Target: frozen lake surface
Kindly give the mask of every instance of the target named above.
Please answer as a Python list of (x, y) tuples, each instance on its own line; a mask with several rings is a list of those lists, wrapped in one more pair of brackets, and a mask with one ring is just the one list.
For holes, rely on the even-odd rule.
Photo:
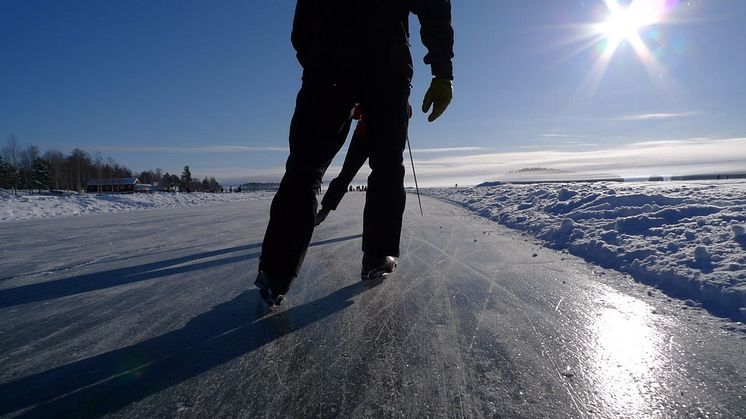
[(363, 194), (351, 193), (316, 231), (303, 269), (282, 309), (267, 313), (253, 285), (270, 200), (2, 223), (0, 230), (0, 416), (227, 417), (389, 416), (506, 417), (746, 417), (746, 359), (743, 326), (666, 296), (615, 271), (601, 269), (577, 257), (557, 251), (455, 205), (424, 196), (425, 217), (420, 217), (415, 197), (409, 196), (399, 268), (382, 283), (365, 285), (359, 279)]

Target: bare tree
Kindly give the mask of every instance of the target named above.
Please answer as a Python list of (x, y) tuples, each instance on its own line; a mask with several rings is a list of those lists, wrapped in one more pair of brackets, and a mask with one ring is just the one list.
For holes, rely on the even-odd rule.
[(162, 185), (163, 179), (163, 173), (162, 169), (158, 168), (156, 168), (153, 177), (153, 185), (159, 187), (163, 186)]
[(97, 178), (98, 189), (98, 193), (102, 193), (102, 181), (103, 177), (102, 174), (104, 166), (103, 161), (103, 157), (101, 153), (97, 151), (95, 154), (95, 163)]
[(67, 187), (65, 180), (65, 175), (64, 171), (65, 163), (65, 156), (60, 150), (52, 149), (46, 152), (43, 157), (49, 167), (54, 189), (66, 189)]
[[(12, 133), (8, 138), (6, 144), (2, 149), (2, 153), (3, 157), (7, 164), (8, 164), (17, 170), (18, 168), (18, 159), (19, 147), (18, 142), (15, 136)], [(11, 186), (14, 195), (17, 194), (17, 186), (14, 180)]]
[(76, 190), (81, 191), (84, 187), (83, 183), (87, 181), (89, 169), (93, 166), (89, 153), (77, 148), (73, 150), (68, 158), (73, 172), (74, 185)]
[(18, 164), (19, 173), (23, 188), (28, 190), (30, 194), (34, 188), (33, 181), (33, 167), (35, 162), (39, 157), (39, 148), (33, 145), (30, 145), (23, 149), (18, 153), (20, 158)]
[(3, 147), (2, 152), (3, 157), (6, 162), (16, 167), (18, 166), (18, 159), (19, 147), (18, 142), (15, 136), (11, 134), (8, 138), (5, 146)]

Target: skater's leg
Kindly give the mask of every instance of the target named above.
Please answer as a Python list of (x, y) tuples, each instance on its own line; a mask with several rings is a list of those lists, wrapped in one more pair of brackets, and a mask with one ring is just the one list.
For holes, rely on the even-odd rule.
[(334, 156), (344, 143), (344, 136), (349, 128), (350, 117), (353, 101), (346, 90), (331, 83), (324, 83), (304, 81), (296, 102), (296, 109), (291, 123), (289, 140), (290, 154), (286, 164), (286, 171), (271, 206), (269, 223), (264, 239), (259, 269), (267, 273), (271, 281), (270, 286), (276, 294), (284, 294), (299, 271), (312, 236), (317, 205), (316, 195), (324, 173)]
[(364, 216), (363, 251), (367, 254), (382, 256), (398, 256), (402, 219), (405, 203), (403, 153), (406, 142), (408, 126), (408, 113), (407, 108), (410, 89), (407, 82), (390, 83), (388, 90), (374, 89), (366, 98), (368, 102), (362, 104), (366, 112), (366, 118), (368, 138), (369, 162), (371, 173), (368, 179), (368, 186)]
[(336, 209), (346, 192), (348, 187), (368, 157), (368, 151), (366, 147), (366, 142), (364, 130), (360, 129), (356, 129), (350, 142), (350, 145), (341, 170), (338, 176), (332, 180), (322, 200), (322, 208), (332, 210)]

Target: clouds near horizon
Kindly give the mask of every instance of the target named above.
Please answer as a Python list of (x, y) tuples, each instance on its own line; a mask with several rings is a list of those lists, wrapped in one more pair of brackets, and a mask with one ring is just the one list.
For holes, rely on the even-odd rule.
[[(580, 150), (549, 149), (493, 152), (477, 148), (478, 153), (432, 157), (427, 158), (414, 151), (418, 180), (421, 186), (439, 186), (456, 184), (469, 185), (489, 181), (504, 179), (512, 172), (527, 168), (539, 167), (561, 171), (567, 175), (581, 177), (597, 175), (607, 175), (629, 178), (709, 173), (729, 173), (746, 171), (746, 138), (718, 139), (692, 138), (684, 139), (639, 141), (623, 145), (598, 149)], [(252, 170), (245, 168), (225, 169), (211, 168), (224, 179), (255, 179), (266, 181), (282, 177), (283, 167), (274, 169)], [(336, 164), (327, 170), (326, 183), (335, 176), (341, 167)], [(365, 165), (354, 181), (362, 183), (370, 172)], [(414, 185), (409, 164), (405, 164), (407, 173), (407, 185)]]

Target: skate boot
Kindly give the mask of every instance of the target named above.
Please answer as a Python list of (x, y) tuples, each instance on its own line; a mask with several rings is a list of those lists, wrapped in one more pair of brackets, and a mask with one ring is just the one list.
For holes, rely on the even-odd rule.
[(284, 299), (284, 295), (278, 294), (273, 291), (272, 290), (269, 285), (270, 281), (268, 276), (265, 271), (260, 271), (254, 283), (259, 289), (260, 295), (263, 300), (269, 308), (280, 306)]
[(314, 226), (317, 226), (321, 224), (326, 219), (329, 214), (331, 210), (327, 208), (323, 208), (317, 212)]
[(380, 256), (367, 253), (364, 253), (361, 272), (361, 279), (364, 281), (380, 279), (384, 278), (388, 274), (392, 272), (397, 265), (396, 258), (389, 256)]

